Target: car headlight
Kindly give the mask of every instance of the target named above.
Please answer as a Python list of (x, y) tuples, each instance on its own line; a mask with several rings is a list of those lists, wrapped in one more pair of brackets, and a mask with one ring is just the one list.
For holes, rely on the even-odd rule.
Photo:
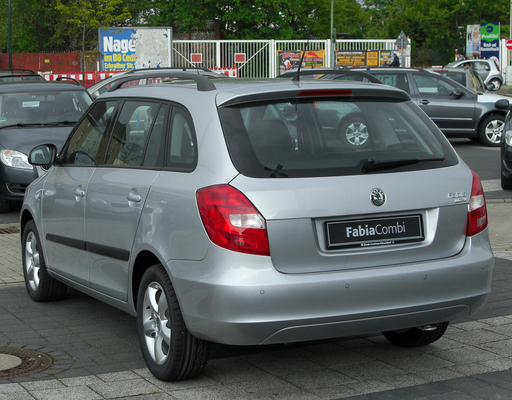
[(23, 153), (17, 151), (11, 150), (0, 150), (0, 158), (1, 162), (7, 166), (14, 168), (23, 169), (33, 169), (33, 166), (29, 164), (27, 155)]
[(508, 146), (512, 146), (512, 130), (506, 130), (504, 133), (504, 139), (506, 143)]

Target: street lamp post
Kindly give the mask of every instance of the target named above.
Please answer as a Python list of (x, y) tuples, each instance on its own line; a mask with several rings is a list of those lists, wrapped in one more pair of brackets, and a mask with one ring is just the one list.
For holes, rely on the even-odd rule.
[(9, 69), (12, 69), (12, 38), (11, 19), (11, 0), (8, 0), (8, 42), (9, 62)]
[[(336, 52), (335, 47), (336, 49), (336, 36), (334, 32), (333, 13), (334, 4), (334, 0), (331, 0), (331, 22), (330, 26), (331, 40), (331, 55), (332, 59), (331, 63), (331, 67), (334, 67), (336, 62)], [(511, 0), (511, 4), (512, 4), (512, 0)]]

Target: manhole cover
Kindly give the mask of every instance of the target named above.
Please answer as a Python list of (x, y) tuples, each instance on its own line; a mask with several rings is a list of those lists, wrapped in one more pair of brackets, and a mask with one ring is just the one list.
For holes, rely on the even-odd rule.
[(37, 373), (50, 367), (54, 363), (51, 357), (45, 354), (33, 350), (12, 348), (4, 347), (0, 347), (0, 379), (4, 379)]
[(5, 234), (18, 233), (21, 231), (17, 228), (13, 227), (8, 227), (10, 228), (0, 228), (0, 234)]

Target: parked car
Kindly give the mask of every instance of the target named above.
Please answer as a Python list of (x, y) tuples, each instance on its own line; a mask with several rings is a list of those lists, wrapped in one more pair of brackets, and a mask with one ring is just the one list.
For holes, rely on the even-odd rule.
[(0, 83), (12, 82), (25, 81), (45, 81), (44, 77), (33, 71), (28, 69), (4, 69), (0, 71)]
[(466, 137), (477, 140), (487, 146), (499, 147), (506, 112), (495, 107), (496, 101), (507, 97), (493, 94), (478, 93), (448, 78), (424, 69), (402, 68), (388, 68), (363, 68), (384, 83), (397, 87), (407, 92), (413, 100), (436, 124), (447, 137)]
[[(385, 85), (351, 81), (275, 79), (271, 80), (211, 79), (202, 75), (176, 72), (172, 81), (148, 86), (127, 86), (129, 75), (98, 98), (75, 126), (61, 151), (53, 144), (36, 146), (28, 157), (34, 166), (52, 167), (29, 187), (21, 212), (22, 257), (26, 287), (33, 300), (42, 302), (64, 298), (68, 285), (135, 315), (142, 353), (150, 371), (161, 380), (178, 380), (196, 377), (206, 366), (209, 342), (237, 345), (261, 345), (333, 338), (382, 331), (389, 342), (406, 347), (426, 345), (441, 338), (452, 319), (475, 313), (488, 297), (494, 260), (489, 241), (485, 199), (479, 177), (463, 163), (441, 132), (404, 91)], [(358, 138), (344, 134), (352, 120), (365, 121), (367, 136)], [(146, 80), (166, 75), (146, 72)]]
[(478, 59), (472, 59), (468, 60), (461, 60), (450, 63), (444, 67), (451, 68), (469, 68), (476, 71), (482, 78), (486, 84), (493, 83), (493, 90), (499, 90), (503, 83), (503, 78), (500, 71), (498, 66), (494, 60)]
[(464, 68), (427, 68), (427, 70), (432, 71), (451, 79), (468, 88), (472, 90), (477, 93), (488, 93), (488, 91), (494, 90), (494, 83), (485, 84), (482, 78), (475, 70)]
[(505, 190), (512, 190), (512, 113), (509, 111), (512, 110), (512, 103), (510, 103), (508, 99), (503, 99), (496, 102), (496, 107), (508, 111), (508, 113), (505, 120), (503, 132), (503, 138), (501, 144), (500, 153), (501, 188)]
[(6, 83), (0, 85), (0, 213), (9, 212), (13, 202), (21, 203), (27, 187), (38, 175), (38, 170), (28, 163), (27, 155), (30, 149), (39, 143), (51, 143), (59, 149), (67, 138), (74, 124), (93, 101), (83, 86), (62, 82), (34, 81)]
[[(87, 89), (93, 98), (95, 98), (108, 91), (113, 84), (119, 80), (127, 76), (142, 76), (150, 72), (168, 72), (171, 74), (177, 71), (195, 73), (208, 76), (220, 78), (228, 78), (225, 74), (213, 71), (209, 69), (201, 68), (164, 67), (166, 68), (154, 68), (152, 69), (148, 68), (136, 69), (117, 73), (106, 78), (92, 85)], [(164, 76), (147, 81), (145, 77), (138, 80), (131, 80), (127, 83), (130, 85), (142, 85), (150, 83), (160, 83), (162, 79), (167, 78)]]

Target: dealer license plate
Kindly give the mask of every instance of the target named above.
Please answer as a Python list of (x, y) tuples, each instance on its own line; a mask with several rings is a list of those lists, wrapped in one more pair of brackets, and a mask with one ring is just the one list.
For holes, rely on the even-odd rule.
[(422, 216), (418, 214), (395, 217), (378, 218), (343, 221), (332, 221), (325, 224), (326, 228), (327, 248), (331, 249), (351, 247), (364, 247), (389, 245), (398, 243), (424, 241), (424, 233), (422, 221)]

